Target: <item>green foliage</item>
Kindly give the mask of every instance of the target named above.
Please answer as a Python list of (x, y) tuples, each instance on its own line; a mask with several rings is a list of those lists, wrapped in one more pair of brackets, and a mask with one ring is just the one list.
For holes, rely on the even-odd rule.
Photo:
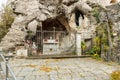
[(94, 38), (94, 45), (90, 51), (89, 50), (89, 54), (93, 54), (92, 55), (100, 53), (100, 36), (99, 38), (98, 36)]
[(99, 46), (95, 46), (92, 48), (94, 51), (94, 53), (100, 53), (100, 47)]
[(120, 80), (120, 71), (115, 71), (111, 73), (111, 79), (109, 80)]
[(100, 23), (100, 14), (99, 7), (95, 7), (92, 12), (92, 14), (96, 19), (97, 23)]
[(90, 50), (86, 53), (92, 55), (92, 58), (99, 60), (101, 59), (99, 53), (100, 55), (100, 49), (101, 51), (100, 47), (101, 49), (100, 45), (101, 43), (100, 39), (101, 41), (100, 37), (96, 36), (98, 37), (95, 37), (93, 41), (94, 41), (94, 46), (90, 49), (92, 50)]
[(96, 46), (100, 46), (100, 37), (98, 36), (94, 38), (95, 47)]
[(107, 26), (106, 28), (107, 24), (105, 23), (100, 23), (100, 25), (98, 25), (96, 29), (97, 33), (97, 36), (103, 36), (104, 34), (104, 37), (107, 33), (106, 30)]
[[(109, 51), (109, 44), (108, 37), (107, 24), (106, 22), (102, 22), (104, 23), (99, 23), (101, 24), (97, 26), (96, 31), (96, 36), (93, 40), (94, 45), (93, 46), (89, 52), (88, 53), (93, 55), (91, 56), (95, 59), (100, 59), (100, 54), (102, 53), (100, 52), (105, 53)], [(112, 27), (111, 28), (112, 30)]]
[(106, 53), (109, 48), (109, 46), (108, 45), (104, 45), (103, 49)]
[(99, 53), (100, 53), (100, 38), (98, 36), (93, 39), (94, 46), (91, 48), (92, 49), (87, 52), (85, 53), (88, 54), (93, 55)]
[(87, 47), (84, 41), (82, 41), (81, 44), (82, 51), (83, 53), (86, 47)]
[(118, 40), (120, 41), (120, 36), (118, 36)]
[[(96, 31), (97, 31), (96, 36), (93, 40), (93, 44), (94, 43), (90, 51), (87, 52), (87, 54), (93, 54), (91, 55), (98, 54), (100, 55), (101, 53), (100, 54), (101, 50), (101, 45), (105, 45), (103, 44), (107, 45), (108, 42), (106, 30), (106, 24), (102, 23), (101, 24), (97, 26)], [(107, 49), (107, 48), (106, 47), (106, 49)]]
[(85, 54), (89, 54), (92, 55), (100, 53), (100, 47), (94, 46), (90, 49), (92, 50), (90, 50)]
[(8, 5), (4, 7), (4, 10), (1, 16), (2, 22), (1, 20), (2, 25), (8, 27), (12, 25), (10, 24), (12, 24), (14, 20), (13, 11), (10, 6), (8, 6)]
[(0, 15), (1, 19), (0, 24), (0, 42), (1, 40), (1, 39), (5, 36), (8, 31), (8, 30), (11, 26), (14, 20), (13, 11), (10, 6), (9, 7), (8, 5), (3, 7), (4, 9), (2, 12), (1, 17)]
[(112, 38), (114, 38), (113, 33), (113, 29), (112, 31), (113, 25), (112, 27), (113, 23), (112, 21), (108, 19), (108, 22), (101, 22), (100, 19), (101, 15), (100, 17), (101, 8), (103, 11), (104, 9), (103, 10), (101, 6), (97, 5), (97, 6), (93, 8), (92, 14), (95, 18), (97, 22), (97, 25), (99, 22), (99, 24), (96, 29), (96, 36), (98, 37), (94, 38), (94, 43), (93, 41), (94, 44), (91, 50), (90, 49), (90, 53), (94, 55), (95, 54), (99, 54), (100, 55), (102, 51), (103, 54), (107, 52), (110, 53), (111, 53), (110, 49), (112, 49), (111, 45), (112, 47)]
[(103, 47), (102, 50), (106, 52), (106, 50), (107, 52), (109, 48), (108, 39), (107, 26), (107, 24), (106, 23), (102, 23), (96, 28), (98, 29), (96, 29), (98, 34), (96, 35), (100, 37), (100, 43)]
[(100, 60), (101, 59), (100, 56), (100, 54), (99, 56), (96, 52), (96, 54), (92, 55), (92, 59), (93, 58), (97, 60)]
[(101, 39), (101, 43), (102, 43), (107, 45), (108, 43), (108, 39), (106, 35), (103, 35)]

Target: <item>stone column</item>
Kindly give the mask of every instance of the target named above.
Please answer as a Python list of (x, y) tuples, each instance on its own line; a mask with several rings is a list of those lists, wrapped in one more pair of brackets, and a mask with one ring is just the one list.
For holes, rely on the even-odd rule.
[(79, 56), (81, 56), (81, 32), (76, 32), (76, 54)]

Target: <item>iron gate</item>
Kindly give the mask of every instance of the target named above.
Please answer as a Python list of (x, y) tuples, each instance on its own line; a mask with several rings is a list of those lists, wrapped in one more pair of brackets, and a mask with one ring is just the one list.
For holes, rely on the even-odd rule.
[(36, 36), (36, 40), (37, 52), (38, 56), (40, 54), (56, 54), (60, 53), (60, 52), (62, 49), (61, 45), (64, 38), (64, 37), (68, 35), (68, 33), (64, 31), (37, 31)]

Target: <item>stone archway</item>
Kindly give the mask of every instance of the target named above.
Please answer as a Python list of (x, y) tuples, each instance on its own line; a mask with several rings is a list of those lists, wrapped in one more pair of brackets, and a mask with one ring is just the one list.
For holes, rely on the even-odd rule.
[(61, 47), (61, 44), (65, 46), (65, 44), (62, 44), (63, 40), (63, 38), (64, 38), (69, 35), (68, 29), (66, 29), (66, 26), (69, 26), (65, 24), (69, 24), (67, 22), (67, 20), (63, 19), (61, 20), (64, 20), (64, 23), (59, 20), (60, 17), (58, 17), (54, 19), (48, 19), (42, 22), (41, 26), (39, 26), (37, 27), (36, 38), (36, 44), (38, 48), (37, 51), (38, 49), (38, 53), (41, 52), (39, 53), (46, 54), (57, 54), (61, 53), (62, 50), (63, 52), (63, 48), (59, 48)]
[[(69, 24), (69, 19), (72, 12), (74, 12), (74, 10), (76, 7), (84, 13), (86, 13), (86, 14), (93, 9), (86, 3), (80, 0), (72, 0), (72, 3), (71, 1), (67, 1), (61, 0), (63, 1), (53, 0), (48, 0), (50, 1), (46, 0), (43, 1), (39, 0), (40, 1), (36, 0), (31, 0), (33, 1), (27, 0), (17, 0), (19, 1), (13, 0), (12, 5), (13, 6), (14, 6), (13, 10), (16, 15), (15, 21), (13, 23), (11, 27), (11, 28), (7, 34), (2, 40), (0, 44), (3, 48), (4, 49), (8, 49), (12, 47), (15, 47), (16, 44), (19, 43), (23, 42), (25, 40), (25, 36), (27, 35), (26, 31), (27, 32), (26, 26), (28, 26), (32, 21), (36, 20), (36, 21), (41, 23), (49, 19), (52, 19), (57, 18), (58, 20), (66, 29), (69, 33), (72, 33), (71, 26)], [(60, 17), (58, 18), (56, 17)]]

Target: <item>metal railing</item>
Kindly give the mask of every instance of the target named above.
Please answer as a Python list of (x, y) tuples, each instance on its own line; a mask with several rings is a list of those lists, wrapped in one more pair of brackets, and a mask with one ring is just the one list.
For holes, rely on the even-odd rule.
[[(36, 39), (37, 37), (36, 43), (39, 50), (39, 47), (42, 47), (42, 51), (44, 51), (41, 53), (55, 53), (53, 52), (58, 53), (64, 49), (60, 47), (63, 47), (63, 45), (66, 46), (64, 45), (66, 44), (62, 44), (64, 40), (64, 43), (68, 43), (68, 41), (63, 39), (67, 36), (68, 36), (68, 33), (65, 31), (57, 31), (53, 30), (55, 31), (44, 31), (40, 32), (42, 31), (37, 31), (37, 35)], [(42, 32), (42, 36), (41, 38), (41, 34)], [(42, 44), (41, 45), (41, 46), (38, 45)]]
[[(5, 70), (6, 68), (5, 73), (5, 80), (9, 80), (9, 73), (10, 73), (13, 79), (13, 80), (17, 80), (16, 76), (15, 75), (8, 62), (8, 58), (5, 58), (1, 52), (0, 50), (0, 56), (4, 63), (5, 63), (5, 68), (6, 66)], [(1, 62), (0, 64), (1, 66)]]

